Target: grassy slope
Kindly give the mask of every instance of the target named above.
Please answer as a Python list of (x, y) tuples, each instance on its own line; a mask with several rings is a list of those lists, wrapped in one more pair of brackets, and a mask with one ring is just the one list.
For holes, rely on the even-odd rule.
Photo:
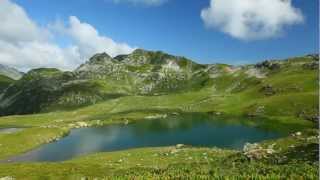
[[(250, 101), (245, 101), (246, 97), (233, 95), (229, 96), (215, 94), (213, 95), (210, 89), (204, 89), (200, 91), (181, 94), (175, 94), (160, 96), (127, 96), (94, 105), (71, 111), (61, 112), (55, 112), (35, 115), (13, 116), (4, 117), (0, 118), (0, 126), (25, 126), (29, 128), (39, 128), (46, 126), (50, 126), (54, 128), (43, 128), (43, 135), (51, 132), (55, 128), (70, 128), (69, 125), (79, 121), (85, 121), (89, 124), (96, 124), (98, 119), (102, 123), (107, 124), (112, 123), (123, 122), (126, 120), (135, 120), (142, 119), (147, 116), (154, 114), (173, 112), (210, 112), (217, 111), (222, 109), (225, 116), (238, 117), (243, 114), (239, 113), (252, 103), (263, 101), (266, 99), (254, 99)], [(303, 129), (315, 127), (314, 123), (302, 119), (296, 118), (294, 114), (287, 114), (281, 116), (274, 114), (270, 114), (266, 121), (259, 121), (260, 125), (264, 127), (282, 130), (289, 129), (291, 132)], [(4, 146), (13, 146), (17, 143), (6, 144), (8, 135), (0, 135), (0, 139)], [(10, 147), (7, 153), (5, 149), (0, 149), (0, 157), (5, 157), (11, 154), (13, 155), (18, 152), (10, 152)], [(16, 148), (23, 152), (38, 145), (38, 140), (34, 140), (34, 146), (27, 146), (23, 148)], [(26, 130), (19, 132), (23, 135), (28, 136), (27, 128)], [(301, 103), (307, 99), (302, 97)], [(238, 105), (238, 103), (242, 101), (246, 102), (242, 104)], [(305, 102), (306, 106), (310, 102)], [(18, 137), (17, 139), (18, 143), (20, 141)], [(59, 132), (54, 136), (58, 136)], [(16, 149), (15, 146), (11, 149)]]
[[(0, 135), (0, 142), (4, 148), (0, 148), (0, 154), (2, 158), (14, 155), (31, 149), (54, 138), (63, 136), (66, 131), (69, 124), (79, 121), (85, 121), (90, 123), (94, 123), (99, 120), (106, 124), (110, 123), (123, 122), (127, 119), (132, 120), (136, 120), (155, 113), (168, 113), (168, 109), (179, 112), (184, 111), (195, 111), (200, 109), (203, 111), (212, 111), (208, 106), (212, 101), (207, 101), (200, 103), (207, 91), (192, 94), (174, 95), (155, 97), (125, 97), (96, 105), (69, 112), (59, 112), (35, 115), (23, 116), (13, 116), (1, 118), (0, 122), (1, 126), (24, 126), (31, 127), (15, 134)], [(148, 162), (129, 159), (134, 163), (143, 165), (143, 167), (136, 166), (132, 166), (125, 168), (119, 168), (112, 163), (112, 172), (109, 165), (100, 164), (101, 159), (111, 157), (118, 157), (113, 154), (106, 153), (86, 160), (81, 162), (77, 161), (59, 164), (36, 164), (4, 165), (0, 166), (1, 175), (13, 175), (16, 177), (22, 177), (27, 174), (37, 176), (41, 173), (58, 179), (72, 174), (72, 176), (80, 176), (101, 177), (115, 174), (119, 176), (132, 176), (135, 172), (141, 176), (150, 177), (156, 175), (177, 176), (196, 176), (196, 174), (203, 174), (203, 177), (214, 175), (236, 175), (238, 173), (244, 176), (249, 174), (253, 175), (259, 173), (257, 169), (271, 171), (278, 176), (283, 172), (282, 177), (288, 174), (295, 175), (291, 170), (293, 165), (285, 165), (281, 166), (257, 163), (241, 163), (238, 167), (231, 171), (224, 171), (229, 167), (224, 167), (220, 162), (226, 162), (227, 157), (219, 157), (219, 153), (211, 155), (215, 162), (208, 165), (203, 160), (195, 164), (202, 169), (193, 170), (194, 164), (185, 164), (183, 159), (177, 159), (173, 160), (169, 158), (163, 159), (168, 165), (160, 170), (148, 167)], [(285, 130), (287, 128), (294, 131), (315, 127), (312, 122), (289, 117), (275, 117), (274, 119), (270, 118), (260, 125), (266, 128)], [(297, 172), (310, 171), (309, 175), (315, 175), (316, 171), (315, 166), (306, 164), (302, 166), (295, 165)], [(144, 156), (148, 154), (147, 150), (127, 151), (137, 156)], [(197, 148), (198, 153), (189, 153), (193, 159), (204, 151)], [(153, 159), (154, 165), (161, 164), (159, 159)], [(39, 126), (52, 126), (52, 128), (43, 128)], [(246, 173), (242, 173), (242, 170), (249, 168)], [(181, 103), (185, 105), (185, 108), (181, 108)], [(227, 161), (231, 167), (232, 162)], [(135, 104), (135, 109), (130, 105)], [(250, 121), (255, 125), (256, 121)], [(127, 170), (132, 174), (127, 174)], [(159, 150), (160, 153), (165, 150)], [(221, 167), (217, 169), (212, 167)]]
[[(127, 96), (113, 99), (90, 106), (77, 109), (32, 115), (0, 117), (0, 127), (20, 126), (27, 127), (22, 131), (11, 134), (0, 134), (1, 147), (6, 147), (0, 149), (0, 159), (12, 156), (19, 153), (25, 152), (51, 140), (65, 135), (75, 122), (84, 121), (93, 125), (98, 124), (123, 123), (127, 120), (131, 121), (138, 120), (150, 115), (174, 112), (184, 113), (191, 112), (222, 112), (221, 118), (225, 120), (230, 119), (245, 119), (236, 123), (241, 123), (284, 131), (292, 132), (305, 129), (316, 128), (315, 124), (299, 114), (302, 110), (311, 114), (318, 109), (318, 87), (317, 70), (304, 69), (300, 66), (290, 66), (279, 72), (272, 72), (266, 80), (247, 79), (241, 74), (237, 76), (235, 81), (227, 81), (231, 75), (223, 75), (201, 90), (197, 91), (157, 96)], [(100, 159), (117, 157), (124, 153), (130, 153), (134, 156), (141, 156), (156, 151), (168, 151), (164, 148), (155, 149), (151, 148), (141, 150), (99, 154), (63, 163), (7, 165), (0, 165), (0, 176), (11, 175), (15, 174), (19, 177), (30, 173), (36, 176), (40, 174), (56, 175), (56, 177), (69, 176), (69, 173), (84, 176), (106, 176), (114, 173), (125, 177), (127, 170), (133, 174), (139, 172), (140, 175), (152, 176), (158, 173), (168, 175), (193, 175), (197, 173), (207, 175), (238, 175), (259, 174), (259, 170), (279, 174), (297, 174), (302, 171), (310, 171), (310, 175), (316, 176), (317, 168), (306, 161), (300, 161), (304, 165), (291, 164), (277, 165), (260, 162), (254, 163), (244, 162), (230, 171), (226, 165), (232, 165), (234, 161), (228, 160), (229, 155), (236, 152), (224, 151), (212, 154), (212, 158), (218, 158), (211, 163), (191, 161), (206, 170), (194, 169), (195, 165), (186, 164), (184, 159), (162, 160), (155, 158), (139, 162), (135, 159), (130, 159), (135, 163), (130, 166), (117, 166), (113, 164), (112, 168), (108, 165), (102, 163)], [(264, 107), (263, 113), (257, 114), (257, 118), (249, 121), (246, 115), (255, 111), (260, 106)], [(276, 93), (267, 97), (261, 89), (264, 85), (271, 85)], [(234, 92), (226, 92), (225, 89), (238, 81), (244, 85), (239, 91), (236, 87)], [(186, 149), (192, 157), (204, 151), (215, 151), (212, 149)], [(149, 166), (149, 160), (154, 160), (153, 165), (164, 163), (166, 168), (158, 170)], [(285, 142), (299, 143), (298, 141), (286, 139)], [(227, 162), (225, 166), (218, 162)], [(292, 172), (290, 168), (297, 168)], [(28, 142), (22, 147), (23, 142)], [(136, 165), (140, 163), (143, 167)]]
[(15, 81), (14, 80), (6, 76), (0, 75), (0, 93), (5, 89), (11, 84)]
[[(227, 113), (240, 114), (247, 113), (253, 110), (254, 107), (261, 106), (265, 106), (265, 111), (262, 115), (271, 116), (296, 116), (303, 110), (309, 111), (315, 114), (318, 108), (318, 102), (317, 98), (319, 93), (318, 90), (318, 71), (314, 70), (303, 69), (301, 66), (291, 66), (282, 68), (281, 71), (271, 73), (268, 77), (258, 84), (247, 89), (239, 93), (233, 94), (228, 97), (218, 107), (219, 110), (229, 112)], [(264, 95), (261, 89), (267, 85), (272, 86), (275, 92), (275, 94), (271, 96)]]

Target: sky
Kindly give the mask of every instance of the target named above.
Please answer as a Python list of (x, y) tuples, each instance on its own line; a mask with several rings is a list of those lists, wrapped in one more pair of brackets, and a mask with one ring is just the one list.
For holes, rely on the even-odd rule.
[(46, 67), (54, 67), (64, 70), (71, 70), (83, 63), (96, 53), (105, 52), (112, 56), (131, 53), (134, 49), (139, 48), (150, 50), (160, 50), (175, 55), (184, 56), (197, 62), (206, 64), (217, 63), (224, 63), (236, 65), (254, 63), (269, 59), (279, 59), (319, 52), (319, 0), (313, 0), (67, 0), (0, 0), (0, 64), (11, 66), (23, 71), (27, 71), (33, 68)]

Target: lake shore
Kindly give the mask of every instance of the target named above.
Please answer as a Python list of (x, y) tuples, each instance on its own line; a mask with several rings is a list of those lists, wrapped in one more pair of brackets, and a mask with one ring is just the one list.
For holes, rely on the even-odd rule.
[[(245, 151), (236, 151), (214, 148), (203, 148), (181, 147), (143, 148), (112, 152), (94, 154), (59, 163), (26, 163), (0, 164), (0, 177), (13, 177), (19, 179), (38, 179), (40, 173), (42, 178), (62, 179), (79, 179), (84, 178), (91, 179), (95, 178), (102, 179), (116, 178), (115, 177), (128, 179), (133, 178), (173, 178), (185, 177), (192, 178), (217, 178), (228, 177), (233, 178), (237, 177), (268, 178), (280, 179), (289, 177), (294, 179), (298, 178), (315, 179), (318, 175), (318, 163), (317, 165), (318, 150), (315, 145), (318, 141), (317, 133), (316, 134), (315, 130), (304, 132), (300, 135), (292, 135), (288, 137), (270, 141), (266, 141)], [(262, 151), (272, 146), (273, 152)], [(265, 174), (260, 172), (266, 172)]]

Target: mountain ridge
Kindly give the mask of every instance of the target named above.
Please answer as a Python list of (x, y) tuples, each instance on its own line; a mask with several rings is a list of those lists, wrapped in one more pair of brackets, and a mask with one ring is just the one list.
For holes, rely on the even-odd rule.
[[(263, 96), (270, 97), (275, 94), (298, 92), (298, 88), (313, 90), (318, 87), (313, 84), (311, 89), (305, 84), (298, 85), (294, 82), (288, 82), (289, 88), (277, 83), (267, 83), (274, 77), (276, 77), (275, 81), (281, 82), (294, 76), (304, 76), (300, 72), (308, 72), (308, 78), (316, 79), (317, 68), (319, 63), (319, 59), (317, 55), (310, 55), (282, 60), (264, 61), (260, 63), (250, 65), (236, 66), (221, 64), (212, 64), (202, 65), (184, 57), (170, 55), (159, 51), (150, 51), (139, 49), (130, 54), (117, 56), (113, 58), (106, 53), (99, 53), (90, 58), (89, 60), (71, 72), (66, 72), (52, 68), (42, 68), (31, 70), (24, 75), (21, 79), (15, 82), (4, 92), (0, 96), (0, 105), (1, 115), (20, 114), (36, 113), (40, 112), (73, 108), (91, 105), (99, 102), (126, 96), (134, 96), (138, 95), (147, 96), (156, 96), (168, 94), (176, 94), (188, 92), (199, 91), (203, 89), (210, 89), (210, 93), (219, 95), (236, 94), (240, 95), (252, 90), (258, 97)], [(285, 74), (281, 77), (277, 74)], [(17, 107), (27, 107), (23, 109)], [(249, 114), (255, 114), (251, 112)]]

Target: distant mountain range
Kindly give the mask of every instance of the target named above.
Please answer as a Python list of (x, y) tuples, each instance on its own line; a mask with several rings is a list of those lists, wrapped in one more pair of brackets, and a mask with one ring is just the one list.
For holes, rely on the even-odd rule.
[[(239, 94), (250, 91), (254, 93), (258, 93), (266, 97), (304, 91), (314, 91), (317, 85), (304, 84), (300, 82), (292, 82), (290, 78), (295, 77), (297, 81), (310, 81), (317, 77), (319, 59), (317, 55), (311, 55), (283, 60), (266, 61), (253, 65), (235, 66), (223, 64), (216, 64), (202, 65), (184, 57), (173, 56), (159, 51), (150, 51), (139, 49), (128, 55), (122, 55), (112, 58), (107, 53), (96, 54), (85, 63), (72, 72), (63, 72), (57, 69), (51, 68), (46, 68), (34, 69), (25, 74), (21, 79), (19, 79), (23, 74), (9, 67), (0, 66), (0, 74), (5, 71), (4, 75), (19, 80), (11, 82), (0, 95), (0, 115), (23, 114), (69, 109), (94, 104), (99, 102), (126, 96), (138, 95), (143, 96), (157, 96), (167, 94), (176, 94), (207, 89), (217, 94)], [(305, 77), (302, 73), (308, 72), (311, 76)]]
[(16, 80), (20, 79), (23, 75), (23, 73), (11, 67), (10, 67), (3, 65), (0, 64), (0, 75), (6, 76), (12, 79)]

